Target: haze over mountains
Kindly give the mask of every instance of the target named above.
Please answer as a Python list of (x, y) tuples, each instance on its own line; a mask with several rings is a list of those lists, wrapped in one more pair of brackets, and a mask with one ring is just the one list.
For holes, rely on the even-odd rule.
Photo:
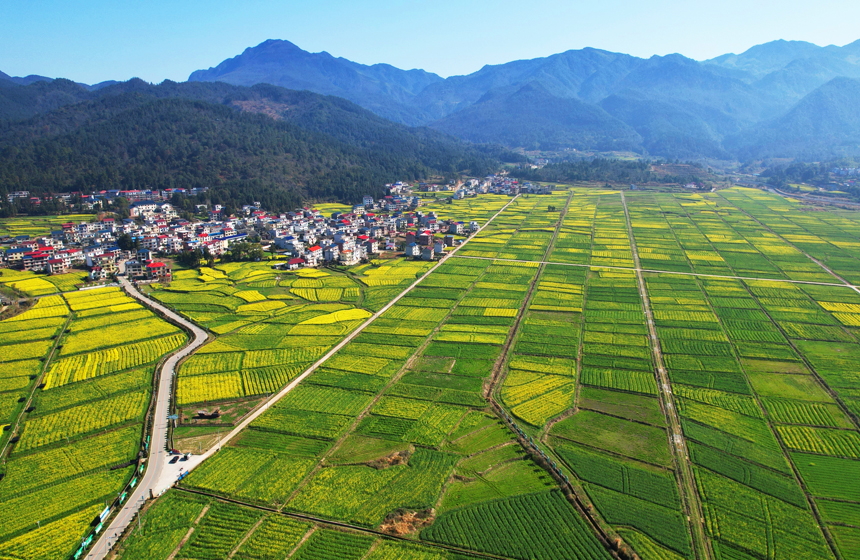
[[(402, 70), (386, 64), (364, 65), (324, 53), (309, 53), (287, 41), (268, 40), (212, 68), (192, 72), (188, 82), (222, 82), (243, 87), (266, 84), (344, 98), (390, 121), (411, 127), (427, 127), (476, 143), (494, 143), (509, 147), (637, 152), (644, 155), (683, 158), (750, 159), (784, 157), (812, 160), (860, 154), (860, 120), (855, 115), (860, 102), (860, 41), (841, 47), (822, 47), (799, 41), (778, 41), (756, 46), (741, 54), (728, 54), (706, 61), (696, 61), (677, 54), (644, 58), (589, 48), (564, 52), (547, 57), (487, 66), (469, 75), (444, 78), (423, 70)], [(101, 95), (113, 82), (88, 86), (36, 76), (13, 78), (0, 73), (0, 116), (18, 120)], [(286, 112), (268, 100), (232, 106), (283, 117)]]
[[(192, 73), (188, 81), (221, 81), (237, 85), (267, 83), (344, 97), (386, 118), (412, 126), (429, 126), (472, 141), (538, 148), (630, 149), (650, 154), (674, 157), (701, 156), (725, 158), (770, 156), (821, 157), (858, 149), (860, 128), (837, 117), (857, 101), (854, 82), (834, 78), (860, 79), (860, 41), (841, 47), (821, 47), (805, 42), (777, 41), (757, 46), (739, 55), (728, 54), (701, 63), (677, 54), (646, 59), (588, 48), (541, 58), (485, 67), (472, 74), (444, 79), (422, 70), (400, 70), (386, 64), (363, 65), (325, 53), (309, 53), (286, 41), (269, 40), (211, 68)], [(782, 148), (769, 144), (751, 145), (749, 137), (767, 141), (786, 118), (820, 122), (825, 129), (790, 131), (800, 135)]]

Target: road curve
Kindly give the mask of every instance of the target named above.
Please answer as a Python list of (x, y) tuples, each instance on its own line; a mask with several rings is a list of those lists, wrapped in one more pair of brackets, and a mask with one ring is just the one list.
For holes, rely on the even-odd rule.
[(193, 333), (194, 337), (190, 343), (168, 358), (162, 366), (159, 384), (157, 391), (150, 446), (146, 469), (143, 477), (120, 511), (93, 546), (86, 557), (87, 560), (102, 560), (129, 524), (158, 481), (169, 457), (166, 448), (169, 420), (171, 391), (176, 366), (179, 360), (185, 357), (207, 342), (208, 333), (161, 305), (145, 297), (136, 290), (124, 276), (119, 280), (129, 295), (137, 299), (147, 306), (158, 311), (175, 323), (179, 324)]
[[(128, 526), (151, 491), (156, 495), (171, 485), (175, 481), (163, 479), (171, 469), (166, 469), (168, 458), (166, 444), (172, 382), (177, 362), (204, 344), (207, 339), (207, 333), (163, 306), (141, 295), (123, 276), (120, 281), (130, 295), (149, 307), (158, 310), (175, 322), (182, 325), (193, 332), (195, 336), (193, 342), (169, 358), (162, 368), (161, 377), (158, 391), (148, 465), (143, 478), (122, 509), (86, 556), (86, 560), (102, 560)], [(370, 324), (388, 310), (479, 233), (515, 201), (520, 195), (516, 195), (481, 226), (475, 234), (441, 258), (435, 265), (354, 331), (296, 378), (248, 416), (209, 450), (185, 463), (188, 472), (218, 451), (222, 445), (237, 435), (275, 403), (285, 396), (326, 361), (350, 342)]]

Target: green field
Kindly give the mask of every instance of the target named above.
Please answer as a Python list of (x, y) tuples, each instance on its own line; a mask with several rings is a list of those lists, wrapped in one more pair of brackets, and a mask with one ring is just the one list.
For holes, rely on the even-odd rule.
[[(155, 363), (163, 356), (184, 344), (186, 335), (113, 287), (41, 297), (30, 309), (0, 323), (0, 424), (18, 429), (5, 431), (0, 439), (4, 452), (0, 490), (0, 555), (18, 558), (48, 559), (70, 556), (90, 528), (90, 521), (108, 504), (114, 502), (135, 474), (138, 454), (142, 444), (144, 417), (149, 404)], [(32, 395), (31, 408), (24, 409)]]
[[(757, 190), (734, 188), (706, 194), (631, 192), (575, 187), (551, 195), (479, 198), (427, 204), (439, 215), (486, 221), (509, 201), (510, 205), (456, 253), (213, 456), (148, 509), (146, 525), (122, 542), (121, 558), (351, 558), (376, 560), (466, 558), (436, 545), (504, 559), (609, 558), (606, 542), (622, 556), (650, 559), (833, 559), (854, 557), (860, 541), (860, 495), (851, 483), (860, 475), (860, 294), (848, 284), (860, 283), (860, 212), (818, 210)], [(272, 272), (267, 263), (233, 264), (178, 273), (173, 283), (151, 295), (209, 329), (214, 339), (181, 365), (177, 387), (180, 408), (255, 398), (278, 391), (428, 270), (398, 260), (366, 264), (343, 272)], [(109, 351), (118, 333), (153, 355), (167, 350), (147, 344), (176, 334), (105, 292), (101, 301), (130, 318), (102, 321), (83, 296), (45, 298), (27, 315), (28, 329), (3, 328), (21, 363), (8, 369), (9, 417), (21, 414), (14, 397), (33, 388), (29, 372), (45, 371), (46, 387), (8, 463), (41, 469), (27, 454), (43, 453), (48, 464), (68, 432), (84, 454), (105, 424), (131, 431), (149, 371), (144, 364), (81, 358)], [(11, 508), (40, 491), (10, 467), (0, 490)], [(73, 484), (111, 485), (99, 469), (57, 484), (58, 495)], [(84, 384), (124, 404), (89, 410)], [(10, 543), (40, 530), (10, 523)], [(347, 524), (347, 531), (300, 520), (300, 515)], [(39, 362), (65, 327), (51, 363)], [(383, 539), (369, 529), (407, 537), (406, 541)], [(4, 485), (12, 477), (20, 491), (3, 494)], [(56, 523), (71, 523), (74, 516), (57, 511)], [(85, 424), (65, 418), (87, 410)], [(60, 480), (45, 467), (45, 480)], [(75, 319), (63, 328), (70, 307)], [(577, 507), (562, 491), (576, 494)], [(99, 336), (80, 335), (98, 327)]]
[(429, 268), (428, 263), (392, 259), (361, 265), (343, 273), (306, 269), (295, 273), (274, 270), (269, 262), (216, 264), (214, 268), (178, 271), (169, 286), (152, 286), (149, 292), (152, 298), (207, 328), (216, 338), (181, 366), (177, 386), (177, 402), (179, 406), (229, 401), (274, 393), (318, 359)]
[(19, 236), (26, 235), (32, 238), (50, 234), (53, 231), (61, 229), (61, 224), (72, 222), (77, 223), (94, 221), (95, 217), (91, 214), (68, 214), (70, 215), (50, 216), (28, 216), (0, 219), (0, 237), (7, 236)]

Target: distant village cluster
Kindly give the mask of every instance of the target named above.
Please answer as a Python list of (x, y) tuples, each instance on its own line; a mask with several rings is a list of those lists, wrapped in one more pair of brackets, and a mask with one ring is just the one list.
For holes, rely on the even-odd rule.
[[(521, 183), (516, 179), (503, 175), (494, 175), (481, 179), (471, 179), (458, 186), (450, 185), (442, 185), (426, 183), (418, 183), (418, 192), (441, 192), (455, 190), (452, 199), (456, 200), (480, 194), (489, 194), (516, 195), (521, 193), (548, 194), (552, 193), (552, 186), (536, 185), (529, 182)], [(391, 195), (401, 195), (410, 194), (415, 190), (414, 186), (407, 183), (398, 182), (394, 184), (386, 185)]]
[[(129, 207), (130, 218), (120, 220), (108, 216), (94, 222), (67, 223), (50, 235), (34, 239), (24, 235), (0, 240), (9, 245), (3, 255), (4, 265), (37, 272), (61, 275), (73, 267), (88, 267), (91, 280), (104, 280), (118, 272), (118, 263), (124, 262), (127, 274), (134, 278), (156, 280), (170, 277), (171, 267), (155, 258), (198, 250), (217, 258), (227, 252), (234, 243), (258, 239), (265, 248), (286, 258), (275, 266), (292, 269), (330, 264), (353, 265), (382, 252), (401, 251), (409, 258), (432, 260), (480, 228), (477, 221), (440, 220), (434, 212), (421, 212), (423, 201), (415, 192), (435, 192), (455, 189), (451, 201), (486, 193), (515, 195), (521, 192), (541, 193), (550, 191), (551, 187), (540, 187), (499, 176), (492, 176), (481, 180), (473, 179), (459, 186), (397, 183), (386, 185), (389, 194), (378, 201), (368, 195), (350, 210), (326, 215), (310, 207), (278, 214), (263, 210), (260, 203), (242, 206), (240, 215), (224, 216), (220, 204), (208, 209), (208, 221), (190, 221), (179, 217), (172, 204), (164, 200), (176, 193), (161, 190), (156, 198), (133, 201)], [(124, 196), (137, 197), (152, 191), (109, 191), (103, 200)], [(125, 235), (134, 242), (136, 249), (120, 248), (119, 238)]]
[(834, 180), (830, 182), (831, 187), (855, 187), (860, 176), (860, 168), (849, 167), (851, 168), (834, 168), (830, 170), (832, 174), (839, 178), (838, 180)]
[[(153, 254), (175, 254), (182, 251), (205, 247), (215, 254), (221, 254), (232, 243), (246, 238), (248, 233), (236, 231), (229, 223), (214, 224), (207, 222), (195, 223), (179, 218), (172, 205), (166, 202), (143, 201), (132, 203), (130, 210), (132, 218), (122, 220), (106, 217), (94, 222), (66, 223), (50, 235), (32, 239), (25, 235), (0, 241), (13, 243), (4, 251), (4, 263), (8, 266), (16, 266), (28, 271), (61, 274), (76, 266), (87, 266), (92, 280), (103, 280), (116, 273), (118, 261), (125, 261), (129, 275), (157, 279), (170, 275), (170, 268), (164, 263), (153, 260)], [(117, 240), (124, 234), (138, 241), (139, 249), (135, 251), (121, 249)]]
[(860, 169), (856, 168), (833, 168), (831, 171), (833, 174), (841, 176), (856, 176), (860, 175)]
[[(431, 261), (458, 243), (458, 236), (470, 235), (480, 229), (477, 221), (440, 220), (434, 212), (425, 213), (419, 210), (423, 200), (414, 194), (415, 186), (402, 182), (386, 185), (389, 194), (380, 200), (366, 195), (361, 204), (354, 205), (350, 212), (336, 212), (327, 217), (312, 209), (306, 208), (275, 217), (258, 210), (243, 209), (259, 216), (264, 225), (261, 236), (292, 256), (284, 266), (291, 269), (334, 263), (353, 265), (382, 251), (403, 251), (406, 257)], [(418, 192), (437, 192), (454, 189), (451, 201), (488, 193), (515, 195), (521, 192), (550, 193), (552, 188), (528, 184), (520, 186), (516, 180), (501, 176), (491, 176), (482, 180), (472, 179), (458, 186), (418, 183)]]
[(98, 208), (104, 209), (116, 199), (123, 198), (131, 202), (169, 200), (176, 195), (185, 196), (205, 195), (210, 190), (206, 187), (188, 189), (180, 188), (174, 188), (162, 190), (103, 190), (86, 194), (81, 192), (53, 193), (33, 197), (29, 191), (16, 191), (7, 194), (7, 201), (11, 204), (19, 200), (27, 200), (30, 204), (38, 206), (43, 202), (58, 201), (66, 205), (79, 204), (82, 209), (91, 210)]

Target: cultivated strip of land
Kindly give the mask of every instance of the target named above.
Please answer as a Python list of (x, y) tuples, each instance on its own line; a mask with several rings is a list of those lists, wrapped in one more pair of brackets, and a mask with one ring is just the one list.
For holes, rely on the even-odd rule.
[(860, 286), (852, 285), (846, 282), (842, 283), (832, 283), (786, 279), (784, 278), (779, 279), (763, 277), (753, 277), (722, 275), (718, 275), (703, 273), (672, 271), (642, 268), (637, 266), (633, 267), (625, 267), (589, 264), (581, 264), (550, 261), (540, 261), (471, 256), (459, 256), (455, 258), (468, 259), (487, 260), (505, 262), (535, 263), (537, 264), (587, 268), (595, 270), (616, 270), (675, 275), (722, 279), (776, 282), (785, 283), (851, 288), (860, 293)]
[(698, 495), (695, 480), (689, 460), (680, 420), (675, 403), (668, 374), (666, 370), (646, 286), (643, 276), (626, 200), (622, 191), (621, 197), (626, 219), (632, 254), (634, 259), (638, 287), (646, 316), (659, 385), (658, 391), (670, 429), (670, 448), (674, 457), (678, 475), (681, 483), (681, 498), (686, 507), (692, 533), (693, 548), (696, 558), (705, 560), (713, 557), (704, 532), (702, 508)]

